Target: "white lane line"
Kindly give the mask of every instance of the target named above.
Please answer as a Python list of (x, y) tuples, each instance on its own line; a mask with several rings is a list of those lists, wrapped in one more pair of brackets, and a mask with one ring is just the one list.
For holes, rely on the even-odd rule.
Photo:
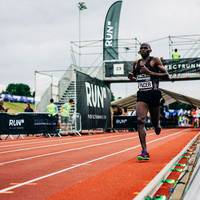
[[(31, 183), (29, 184), (26, 185), (34, 186), (38, 184), (37, 183)], [(10, 183), (10, 185), (16, 185), (21, 183)]]
[(24, 148), (18, 149), (13, 150), (5, 151), (0, 152), (0, 154), (4, 154), (9, 153), (23, 151), (37, 149), (49, 147), (53, 147), (58, 146), (69, 144), (81, 143), (85, 142), (98, 140), (102, 140), (110, 138), (121, 137), (123, 136), (124, 138), (124, 135), (117, 135), (113, 136), (110, 136), (102, 138), (95, 138), (86, 140), (82, 140), (70, 142), (61, 143), (48, 145), (43, 146), (31, 147)]
[(12, 144), (1, 146), (0, 147), (1, 148), (5, 148), (19, 146), (34, 144), (42, 143), (46, 143), (50, 142), (48, 143), (53, 142), (66, 141), (74, 139), (75, 138), (64, 138), (66, 139), (61, 138), (56, 140), (54, 140), (51, 138), (44, 138), (47, 140), (43, 141), (39, 141), (31, 142), (28, 141), (27, 143), (23, 141), (22, 142), (23, 143), (18, 143), (21, 142), (21, 141), (20, 142), (19, 140), (17, 144)]
[(4, 194), (13, 194), (15, 192), (11, 191), (6, 191), (8, 192), (1, 192)]
[[(57, 139), (51, 138), (41, 138), (43, 139), (47, 139), (44, 141), (37, 141), (40, 140), (42, 139), (36, 139), (38, 140), (34, 142), (29, 142), (30, 140), (27, 141), (27, 143), (24, 141), (21, 141), (24, 142), (19, 144), (20, 141), (19, 140), (17, 144), (10, 144), (2, 146), (1, 144), (0, 148), (4, 148), (11, 147), (27, 145), (31, 144), (46, 143), (55, 142), (66, 141), (75, 140), (74, 136), (73, 138), (61, 138)], [(109, 135), (111, 136), (106, 136), (108, 137), (112, 137), (115, 135)], [(100, 137), (98, 138), (104, 138), (102, 137), (104, 136)], [(119, 135), (117, 136), (121, 136), (123, 135)]]
[[(74, 148), (60, 151), (44, 154), (34, 156), (30, 157), (22, 158), (14, 160), (3, 162), (0, 163), (0, 166), (4, 166), (6, 164), (17, 163), (15, 162), (25, 161), (33, 159), (38, 158), (49, 156), (55, 155), (68, 152), (74, 151), (81, 150), (93, 147), (96, 147), (109, 144), (115, 143), (123, 141), (130, 140), (137, 138), (139, 137), (137, 136), (133, 137), (131, 137), (123, 139), (116, 140), (107, 142), (100, 143), (98, 144), (94, 144), (81, 147)], [(154, 135), (154, 133), (150, 134), (148, 135)]]
[[(93, 147), (100, 146), (105, 144), (109, 144), (118, 142), (127, 140), (132, 139), (138, 138), (138, 136), (134, 136), (136, 137), (132, 137), (118, 140), (107, 142), (102, 143), (98, 144), (89, 145), (81, 147), (74, 148), (60, 151), (55, 152), (51, 153), (43, 154), (38, 155), (24, 158), (21, 158), (13, 160), (2, 162), (0, 163), (0, 167), (5, 165), (8, 164), (24, 161), (30, 160), (32, 159), (44, 157), (49, 156), (55, 155), (68, 152), (73, 151), (80, 150)], [(148, 136), (154, 135), (156, 133), (148, 133)]]
[[(108, 158), (125, 152), (130, 151), (139, 147), (140, 147), (140, 145), (136, 145), (136, 146), (125, 149), (120, 151), (103, 156), (78, 164), (74, 166), (69, 167), (58, 171), (56, 171), (52, 173), (47, 174), (43, 176), (38, 177), (24, 182), (17, 185), (11, 186), (0, 190), (0, 193), (4, 193), (11, 190), (18, 188), (31, 183), (45, 179), (49, 177), (54, 176), (61, 173), (66, 172), (73, 169), (89, 164), (94, 162)], [(186, 130), (181, 130), (183, 131), (179, 131), (173, 134), (168, 135), (151, 141), (147, 142), (147, 144), (153, 143), (167, 138), (170, 137), (177, 135), (185, 131)]]

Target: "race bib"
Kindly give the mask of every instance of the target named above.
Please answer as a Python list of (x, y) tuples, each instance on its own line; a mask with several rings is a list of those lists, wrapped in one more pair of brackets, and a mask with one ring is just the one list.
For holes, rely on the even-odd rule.
[(149, 90), (153, 88), (153, 86), (152, 81), (145, 81), (143, 82), (139, 82), (138, 85), (138, 89), (141, 90)]

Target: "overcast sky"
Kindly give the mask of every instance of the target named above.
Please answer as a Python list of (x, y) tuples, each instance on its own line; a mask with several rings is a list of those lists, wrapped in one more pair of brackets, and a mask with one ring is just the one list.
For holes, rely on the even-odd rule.
[[(70, 41), (75, 41), (79, 40), (78, 31), (79, 14), (77, 6), (78, 0), (0, 0), (0, 62), (1, 74), (0, 85), (6, 86), (10, 83), (28, 83), (33, 89), (34, 85), (34, 71), (61, 69), (66, 69), (72, 63), (70, 53)], [(132, 38), (136, 37), (141, 41), (149, 41), (171, 35), (177, 35), (200, 34), (200, 27), (198, 24), (200, 17), (200, 0), (169, 0), (165, 1), (157, 0), (123, 0), (120, 22), (119, 34), (119, 38)], [(106, 14), (110, 6), (115, 1), (111, 0), (84, 0), (88, 9), (81, 12), (81, 40), (99, 40), (103, 39), (103, 27)], [(195, 97), (200, 99), (199, 81), (187, 82), (161, 83), (161, 87)], [(125, 96), (136, 92), (136, 84), (119, 86), (119, 84), (112, 87), (116, 96)], [(152, 55), (160, 57), (168, 55), (168, 46), (163, 46), (158, 43), (154, 43)]]

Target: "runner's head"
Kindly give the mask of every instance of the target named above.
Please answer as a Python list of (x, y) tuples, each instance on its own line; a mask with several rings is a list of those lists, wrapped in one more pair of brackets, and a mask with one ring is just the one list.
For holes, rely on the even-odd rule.
[(143, 58), (144, 58), (148, 57), (152, 50), (151, 51), (151, 46), (147, 43), (143, 43), (140, 45), (140, 49), (139, 52)]

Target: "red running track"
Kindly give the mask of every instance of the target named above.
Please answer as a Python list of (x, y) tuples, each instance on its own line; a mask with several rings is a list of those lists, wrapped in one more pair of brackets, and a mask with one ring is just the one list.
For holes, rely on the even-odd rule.
[(184, 147), (195, 135), (199, 133), (198, 129), (189, 129), (163, 129), (160, 136), (155, 135), (152, 130), (148, 131), (147, 137), (148, 147), (151, 157), (150, 161), (143, 163), (137, 161), (136, 156), (140, 150), (139, 140), (136, 132), (132, 133), (125, 132), (108, 134), (99, 134), (90, 136), (54, 138), (42, 138), (13, 141), (0, 141), (0, 199), (3, 200), (91, 200), (130, 200), (138, 194), (163, 167), (181, 151)]

